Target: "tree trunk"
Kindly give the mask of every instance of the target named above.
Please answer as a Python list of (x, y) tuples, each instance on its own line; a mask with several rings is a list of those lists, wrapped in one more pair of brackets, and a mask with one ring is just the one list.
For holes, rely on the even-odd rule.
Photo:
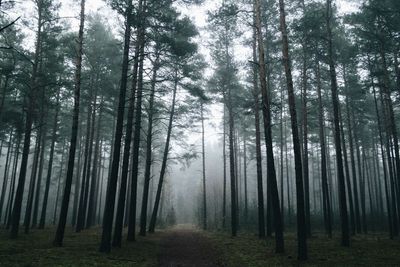
[(328, 55), (329, 67), (330, 71), (331, 87), (331, 92), (333, 109), (334, 125), (335, 150), (336, 152), (337, 175), (338, 181), (339, 203), (342, 236), (341, 242), (342, 246), (349, 246), (350, 244), (348, 217), (346, 198), (346, 192), (342, 153), (341, 145), (341, 141), (339, 109), (338, 87), (337, 83), (336, 70), (334, 61), (333, 56), (333, 45), (331, 23), (332, 16), (331, 5), (331, 0), (327, 0), (327, 12), (326, 16), (327, 22)]
[(100, 145), (101, 122), (103, 118), (102, 116), (103, 112), (103, 107), (104, 101), (102, 95), (99, 107), (99, 112), (96, 130), (95, 145), (92, 174), (89, 198), (88, 203), (88, 210), (86, 222), (86, 228), (90, 228), (94, 224), (96, 215), (96, 195), (98, 188), (99, 180), (98, 169), (101, 168), (99, 159), (101, 151), (99, 150), (101, 149)]
[(140, 26), (138, 29), (140, 35), (139, 42), (140, 47), (139, 54), (138, 84), (136, 93), (137, 97), (136, 101), (135, 120), (135, 127), (133, 139), (132, 164), (131, 181), (130, 203), (128, 227), (128, 232), (127, 241), (135, 241), (136, 237), (136, 221), (137, 189), (139, 166), (139, 152), (141, 137), (142, 110), (143, 90), (143, 77), (144, 67), (145, 47), (146, 27), (145, 23), (146, 19), (145, 15), (147, 7), (147, 1), (143, 0), (141, 13), (142, 15), (140, 19)]
[(79, 109), (80, 101), (81, 81), (82, 61), (83, 49), (83, 36), (84, 32), (85, 12), (85, 0), (81, 0), (80, 22), (78, 38), (78, 42), (75, 75), (74, 103), (73, 116), (71, 139), (70, 143), (68, 163), (67, 172), (64, 191), (59, 220), (55, 237), (53, 244), (56, 246), (62, 246), (68, 211), (73, 174), (78, 131), (79, 119)]
[(267, 155), (267, 175), (268, 187), (271, 194), (271, 200), (273, 212), (276, 245), (275, 249), (276, 253), (284, 253), (283, 227), (282, 223), (282, 219), (279, 201), (279, 195), (277, 185), (273, 151), (272, 133), (270, 101), (269, 92), (267, 86), (266, 78), (265, 59), (264, 46), (261, 27), (262, 24), (261, 19), (261, 7), (260, 0), (255, 0), (256, 25), (258, 41), (259, 71), (259, 76), (263, 101), (262, 109), (264, 116), (264, 123), (265, 139)]
[[(260, 239), (265, 237), (264, 197), (263, 187), (262, 166), (261, 138), (260, 129), (260, 122), (259, 109), (260, 111), (259, 102), (259, 98), (260, 90), (259, 92), (258, 80), (257, 67), (258, 66), (254, 65), (253, 70), (253, 83), (254, 113), (255, 128), (256, 146), (256, 159), (257, 177), (258, 215), (258, 235)], [(255, 27), (253, 33), (253, 61), (257, 63), (257, 35)], [(255, 21), (255, 15), (254, 18)]]
[(121, 78), (118, 105), (117, 123), (116, 123), (113, 143), (112, 160), (110, 168), (110, 173), (108, 181), (105, 204), (103, 219), (103, 228), (101, 242), (99, 250), (101, 252), (110, 252), (111, 248), (111, 240), (115, 203), (115, 199), (118, 179), (118, 175), (122, 137), (123, 131), (123, 126), (125, 107), (127, 83), (129, 64), (129, 56), (131, 28), (132, 2), (133, 1), (129, 0), (125, 13), (125, 22), (124, 45)]
[(144, 236), (146, 235), (148, 202), (149, 194), (149, 190), (151, 175), (152, 153), (153, 124), (154, 106), (155, 88), (156, 86), (157, 72), (159, 68), (159, 58), (160, 56), (158, 52), (158, 48), (157, 46), (156, 57), (153, 67), (153, 74), (151, 82), (151, 88), (149, 101), (148, 116), (148, 124), (146, 146), (146, 159), (145, 166), (144, 183), (142, 203), (140, 221), (140, 235)]
[(324, 118), (324, 112), (322, 100), (322, 90), (320, 68), (320, 64), (318, 59), (317, 63), (317, 71), (316, 75), (317, 81), (318, 106), (319, 112), (318, 111), (319, 134), (320, 143), (321, 165), (321, 181), (322, 187), (323, 203), (324, 223), (326, 232), (329, 238), (332, 238), (332, 222), (330, 197), (329, 193), (327, 171), (327, 156), (325, 135)]
[(50, 153), (47, 172), (45, 188), (42, 207), (41, 215), (38, 229), (43, 229), (45, 225), (46, 221), (47, 204), (51, 181), (52, 171), (54, 156), (55, 145), (57, 137), (58, 123), (58, 116), (60, 108), (60, 93), (58, 93), (57, 96), (57, 100), (55, 113), (53, 125), (52, 137), (51, 138)]
[[(149, 232), (154, 234), (155, 229), (158, 211), (160, 203), (161, 196), (165, 173), (166, 170), (169, 151), (170, 141), (173, 123), (174, 118), (175, 114), (176, 96), (177, 89), (178, 85), (178, 81), (176, 77), (175, 78), (174, 87), (173, 91), (173, 95), (170, 114), (169, 118), (169, 122), (167, 130), (166, 141), (164, 149), (161, 167), (159, 180), (153, 209), (149, 226)], [(175, 72), (175, 76), (177, 75)]]

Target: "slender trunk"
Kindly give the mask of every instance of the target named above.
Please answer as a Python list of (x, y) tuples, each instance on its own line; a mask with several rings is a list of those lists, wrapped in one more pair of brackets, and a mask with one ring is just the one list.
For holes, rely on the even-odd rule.
[(95, 145), (94, 155), (93, 160), (93, 165), (91, 182), (88, 204), (88, 210), (86, 222), (86, 228), (90, 228), (94, 224), (96, 215), (96, 194), (98, 190), (99, 179), (98, 170), (100, 168), (99, 163), (100, 165), (99, 159), (101, 151), (99, 150), (101, 149), (100, 145), (101, 122), (103, 118), (102, 116), (103, 112), (103, 95), (100, 102), (99, 112), (96, 130)]
[(44, 159), (45, 155), (46, 143), (47, 139), (46, 134), (46, 127), (45, 127), (41, 142), (42, 142), (41, 150), (40, 154), (39, 167), (38, 175), (37, 179), (36, 190), (33, 208), (32, 227), (33, 228), (37, 227), (37, 219), (39, 211), (39, 202), (40, 198), (41, 184), (43, 172)]
[(6, 215), (5, 220), (6, 228), (7, 230), (11, 226), (12, 218), (12, 208), (14, 200), (15, 188), (16, 181), (17, 169), (19, 157), (20, 151), (19, 153), (21, 141), (21, 136), (19, 133), (17, 136), (17, 145), (14, 154), (14, 159), (11, 182), (10, 185), (10, 192), (8, 198), (6, 209)]
[(279, 195), (277, 185), (273, 150), (272, 133), (271, 113), (269, 92), (267, 87), (266, 76), (264, 44), (261, 27), (262, 24), (261, 19), (261, 7), (260, 0), (255, 1), (256, 24), (258, 44), (259, 68), (259, 76), (263, 101), (262, 109), (264, 116), (264, 123), (265, 139), (267, 155), (267, 165), (268, 167), (267, 172), (268, 190), (270, 191), (273, 214), (275, 233), (275, 238), (276, 244), (275, 249), (276, 253), (284, 253), (283, 227), (282, 223), (282, 219), (279, 201)]
[(222, 218), (222, 228), (225, 229), (226, 227), (226, 185), (227, 177), (226, 154), (226, 109), (224, 104), (223, 111), (223, 158), (223, 189)]
[[(9, 135), (9, 139), (7, 152), (3, 178), (2, 188), (0, 200), (0, 222), (1, 220), (1, 215), (2, 217), (4, 203), (6, 192), (7, 185), (8, 181), (8, 177), (9, 167), (11, 164), (10, 165), (11, 152), (13, 145), (12, 140), (13, 142), (13, 131), (12, 129)], [(11, 192), (8, 193), (11, 194)]]
[(338, 183), (339, 201), (339, 205), (341, 224), (341, 233), (342, 231), (341, 242), (342, 246), (349, 246), (350, 244), (348, 217), (346, 198), (346, 190), (344, 173), (343, 166), (343, 162), (341, 145), (341, 141), (339, 109), (338, 85), (337, 84), (336, 69), (333, 57), (333, 41), (331, 25), (332, 16), (331, 5), (331, 0), (327, 0), (327, 11), (326, 15), (327, 23), (328, 55), (330, 73), (331, 85), (331, 93), (333, 109), (334, 127), (335, 148), (336, 154), (337, 173)]
[(307, 247), (307, 221), (305, 211), (304, 187), (301, 153), (301, 149), (298, 131), (297, 118), (295, 102), (294, 90), (293, 86), (291, 65), (289, 54), (289, 43), (288, 39), (284, 4), (284, 0), (279, 0), (280, 14), (280, 22), (283, 44), (282, 48), (283, 60), (286, 75), (288, 95), (289, 107), (291, 118), (292, 131), (293, 145), (295, 160), (296, 188), (297, 212), (297, 222), (298, 254), (298, 260), (305, 260), (308, 258)]
[(382, 160), (384, 179), (386, 202), (388, 217), (389, 231), (390, 239), (393, 239), (396, 233), (397, 234), (398, 232), (397, 225), (394, 220), (395, 220), (392, 215), (392, 206), (390, 200), (389, 186), (388, 179), (387, 166), (384, 149), (384, 144), (382, 132), (382, 126), (380, 113), (379, 111), (377, 98), (376, 94), (376, 90), (374, 80), (371, 76), (371, 81), (373, 90), (375, 110), (377, 118), (380, 147)]
[(84, 228), (86, 215), (87, 194), (88, 188), (90, 171), (91, 167), (91, 157), (93, 144), (94, 124), (94, 120), (93, 111), (95, 111), (95, 108), (93, 108), (93, 103), (96, 102), (92, 99), (97, 97), (93, 97), (94, 78), (92, 77), (90, 82), (89, 91), (89, 98), (87, 106), (87, 110), (86, 129), (84, 155), (84, 162), (80, 190), (79, 204), (77, 217), (76, 228), (76, 232), (80, 232)]
[[(129, 166), (130, 153), (131, 148), (133, 127), (134, 111), (136, 96), (135, 94), (137, 86), (137, 80), (139, 64), (139, 60), (140, 42), (138, 41), (135, 45), (135, 58), (133, 68), (132, 79), (133, 79), (131, 88), (127, 118), (127, 122), (125, 138), (125, 142), (123, 154), (123, 159), (119, 193), (118, 200), (116, 218), (114, 229), (114, 234), (112, 244), (112, 246), (117, 247), (121, 247), (122, 237), (122, 231), (124, 223), (124, 212), (126, 213), (125, 218), (129, 217), (128, 216), (128, 211), (129, 206), (126, 202), (127, 192), (127, 185)], [(139, 1), (139, 11), (142, 10), (142, 1)], [(137, 39), (141, 38), (140, 37), (140, 31), (138, 27)], [(129, 191), (128, 194), (129, 197)]]
[(347, 120), (348, 136), (349, 142), (350, 156), (352, 175), (353, 187), (354, 205), (355, 217), (355, 221), (356, 229), (357, 233), (361, 233), (361, 225), (360, 210), (359, 206), (358, 187), (357, 179), (356, 166), (354, 152), (353, 136), (352, 131), (353, 131), (350, 116), (349, 100), (347, 94), (346, 97), (346, 106)]
[(327, 153), (325, 136), (324, 117), (324, 112), (322, 98), (322, 90), (320, 68), (320, 64), (318, 60), (317, 65), (317, 71), (316, 75), (317, 79), (318, 108), (319, 110), (318, 114), (319, 130), (320, 148), (321, 160), (321, 181), (322, 187), (323, 203), (324, 223), (326, 232), (329, 238), (332, 238), (332, 228), (331, 207), (329, 191), (328, 185), (327, 168)]
[(103, 228), (99, 252), (111, 252), (111, 239), (113, 222), (115, 205), (115, 199), (117, 187), (119, 166), (122, 138), (126, 96), (127, 83), (129, 64), (129, 56), (131, 28), (132, 1), (129, 0), (125, 13), (125, 22), (124, 45), (122, 64), (122, 67), (118, 105), (117, 124), (116, 122), (113, 144), (113, 149), (111, 159), (111, 163), (107, 189), (103, 219)]
[(51, 138), (50, 153), (47, 172), (45, 188), (42, 207), (41, 215), (39, 225), (39, 229), (43, 229), (45, 225), (46, 221), (47, 204), (51, 181), (52, 171), (54, 156), (55, 145), (57, 137), (58, 123), (58, 116), (60, 108), (59, 106), (60, 104), (60, 93), (58, 93), (55, 114), (54, 118), (52, 136)]
[(146, 20), (146, 14), (147, 4), (146, 0), (143, 0), (141, 14), (140, 25), (139, 29), (140, 33), (139, 43), (140, 47), (139, 56), (138, 83), (136, 95), (137, 95), (135, 111), (135, 126), (133, 138), (132, 166), (131, 178), (130, 207), (129, 211), (128, 232), (127, 241), (135, 241), (136, 237), (136, 223), (137, 189), (139, 166), (139, 153), (141, 137), (142, 110), (143, 90), (143, 78), (144, 66), (145, 48), (146, 26), (145, 24)]
[(30, 221), (31, 221), (32, 209), (34, 194), (36, 180), (37, 176), (37, 172), (39, 163), (39, 159), (41, 148), (42, 135), (43, 131), (41, 125), (38, 130), (34, 152), (34, 157), (32, 166), (31, 175), (28, 192), (27, 203), (25, 209), (24, 226), (24, 230), (26, 234), (29, 233)]
[[(257, 67), (258, 66), (254, 65), (253, 70), (253, 89), (255, 125), (256, 144), (256, 157), (257, 179), (258, 211), (258, 235), (260, 239), (265, 237), (264, 197), (263, 187), (262, 166), (261, 138), (260, 129), (260, 117), (259, 112), (260, 108), (259, 99), (260, 89), (259, 91), (258, 80)], [(257, 63), (257, 35), (255, 27), (253, 33), (253, 61)]]
[(170, 148), (170, 141), (173, 123), (175, 114), (176, 96), (177, 89), (178, 85), (178, 80), (176, 76), (175, 78), (174, 87), (173, 91), (173, 95), (170, 114), (169, 118), (169, 122), (167, 130), (166, 140), (163, 155), (160, 173), (158, 185), (155, 199), (154, 206), (151, 217), (149, 227), (149, 232), (154, 234), (155, 229), (158, 211), (159, 209), (162, 190), (163, 183), (167, 165), (168, 156)]
[(142, 203), (140, 221), (140, 235), (145, 236), (146, 234), (148, 202), (149, 194), (149, 190), (151, 175), (152, 154), (153, 128), (154, 103), (157, 74), (159, 67), (159, 55), (157, 50), (157, 54), (153, 68), (153, 75), (151, 83), (151, 88), (149, 101), (148, 116), (148, 124), (146, 146), (146, 158), (144, 179), (144, 183)]
[(82, 61), (83, 49), (83, 36), (84, 32), (85, 12), (85, 0), (81, 0), (80, 22), (78, 38), (78, 42), (75, 75), (74, 103), (73, 116), (71, 139), (70, 144), (68, 162), (67, 173), (65, 181), (65, 185), (59, 220), (55, 237), (53, 244), (56, 246), (62, 246), (68, 211), (72, 182), (74, 167), (75, 155), (77, 142), (79, 119), (79, 109), (80, 101), (81, 81)]

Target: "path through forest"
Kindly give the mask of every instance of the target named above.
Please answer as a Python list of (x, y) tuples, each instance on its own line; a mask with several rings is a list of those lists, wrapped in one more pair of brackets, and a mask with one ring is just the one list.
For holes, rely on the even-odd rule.
[(179, 225), (170, 231), (162, 240), (160, 245), (159, 266), (164, 267), (190, 267), (188, 266), (208, 267), (225, 266), (218, 256), (217, 250), (210, 240), (202, 233), (189, 225)]

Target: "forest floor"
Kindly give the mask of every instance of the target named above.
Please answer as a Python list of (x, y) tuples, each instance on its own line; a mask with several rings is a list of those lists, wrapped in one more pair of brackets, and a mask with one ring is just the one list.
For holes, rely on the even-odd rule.
[(96, 228), (76, 233), (71, 229), (67, 229), (63, 247), (59, 248), (51, 246), (55, 229), (33, 230), (27, 236), (22, 232), (17, 240), (10, 240), (7, 231), (0, 229), (0, 266), (126, 266), (151, 267), (155, 266), (168, 267), (190, 267), (194, 266), (203, 267), (226, 266), (226, 267), (291, 266), (400, 266), (400, 240), (389, 240), (386, 236), (377, 234), (353, 237), (351, 247), (347, 248), (341, 247), (338, 235), (329, 241), (324, 235), (316, 233), (309, 241), (309, 261), (299, 264), (296, 258), (296, 242), (294, 233), (285, 234), (285, 253), (280, 255), (274, 253), (274, 239), (260, 240), (255, 234), (241, 233), (235, 238), (231, 238), (229, 233), (215, 232), (205, 232), (185, 224), (144, 237), (138, 237), (136, 242), (124, 242), (121, 249), (114, 249), (108, 254), (99, 253), (98, 248), (102, 229)]

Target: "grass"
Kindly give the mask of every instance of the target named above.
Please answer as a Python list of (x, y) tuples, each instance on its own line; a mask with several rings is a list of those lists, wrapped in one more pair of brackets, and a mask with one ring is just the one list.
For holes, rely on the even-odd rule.
[[(317, 233), (308, 241), (309, 249), (309, 260), (301, 263), (297, 262), (296, 240), (293, 232), (285, 234), (285, 253), (278, 255), (274, 253), (274, 240), (270, 238), (266, 240), (259, 240), (255, 234), (241, 233), (235, 238), (231, 238), (228, 233), (198, 231), (211, 241), (212, 247), (218, 251), (220, 262), (229, 267), (288, 266), (400, 266), (400, 240), (390, 240), (383, 234), (360, 235), (352, 238), (351, 248), (340, 247), (339, 235), (329, 240), (322, 233)], [(168, 230), (164, 230), (155, 234), (144, 237), (139, 237), (136, 242), (124, 242), (121, 249), (114, 249), (108, 254), (98, 253), (98, 247), (100, 242), (101, 228), (94, 228), (77, 234), (71, 229), (67, 229), (63, 247), (58, 248), (52, 246), (55, 229), (34, 230), (28, 235), (20, 233), (18, 239), (12, 240), (8, 238), (9, 232), (0, 229), (0, 266), (127, 266), (148, 267), (157, 266), (158, 262), (159, 248), (160, 241), (168, 234)]]
[(17, 239), (13, 240), (9, 239), (7, 230), (0, 230), (0, 266), (126, 266), (149, 267), (157, 265), (158, 243), (162, 236), (162, 232), (145, 238), (138, 237), (137, 242), (124, 242), (121, 249), (113, 249), (111, 253), (105, 254), (98, 252), (101, 234), (101, 228), (96, 228), (76, 233), (71, 229), (66, 230), (63, 247), (53, 247), (52, 243), (54, 236), (55, 229), (38, 230), (34, 230), (28, 235), (21, 233)]
[(347, 248), (340, 246), (340, 240), (338, 235), (331, 239), (327, 239), (323, 234), (315, 234), (308, 242), (309, 260), (302, 262), (297, 261), (297, 247), (295, 237), (293, 233), (289, 233), (285, 234), (285, 254), (274, 254), (274, 240), (270, 238), (266, 240), (261, 240), (253, 234), (249, 234), (243, 233), (234, 238), (225, 233), (207, 233), (207, 236), (219, 247), (221, 255), (225, 260), (227, 266), (238, 267), (246, 266), (250, 267), (267, 266), (400, 266), (400, 244), (399, 240), (391, 240), (381, 235), (358, 236), (352, 238), (351, 247)]

